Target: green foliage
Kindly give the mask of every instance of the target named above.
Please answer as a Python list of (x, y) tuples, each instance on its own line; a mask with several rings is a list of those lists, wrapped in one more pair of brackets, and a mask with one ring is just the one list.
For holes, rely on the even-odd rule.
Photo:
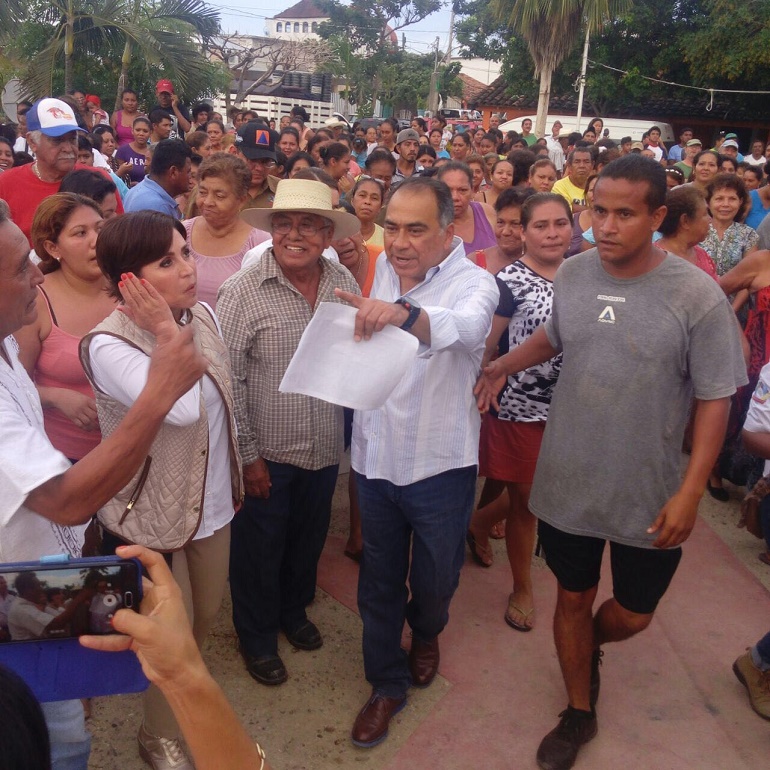
[(198, 43), (217, 33), (219, 21), (218, 12), (200, 0), (52, 0), (31, 0), (25, 7), (23, 16), (18, 14), (4, 41), (5, 52), (13, 63), (14, 74), (23, 77), (31, 96), (61, 93), (65, 90), (65, 34), (68, 17), (72, 23), (73, 47), (69, 64), (71, 81), (74, 86), (99, 95), (108, 109), (115, 94), (127, 41), (130, 42), (126, 83), (137, 90), (146, 103), (153, 104), (155, 80), (163, 76), (171, 79), (188, 101), (219, 92), (229, 82), (221, 67), (205, 59)]
[(461, 47), (460, 56), (467, 58), (477, 57), (493, 61), (503, 61), (508, 57), (512, 33), (506, 24), (501, 24), (493, 12), (488, 0), (455, 0), (453, 7), (456, 16), (455, 37)]
[(707, 0), (702, 3), (705, 13), (704, 22), (684, 38), (684, 55), (690, 67), (694, 82), (699, 85), (720, 86), (730, 88), (765, 89), (770, 75), (770, 0)]
[[(427, 107), (427, 100), (435, 59), (433, 54), (419, 55), (401, 51), (394, 53), (381, 72), (381, 97), (385, 103), (391, 105), (394, 111), (421, 109)], [(462, 92), (462, 82), (458, 77), (460, 70), (460, 62), (455, 62), (450, 65), (439, 67), (439, 91), (444, 96), (460, 96)]]
[(319, 25), (319, 35), (326, 40), (336, 36), (344, 36), (349, 40), (354, 50), (364, 49), (365, 53), (371, 56), (382, 52), (389, 44), (390, 33), (398, 31), (419, 21), (442, 7), (442, 0), (354, 0), (348, 5), (344, 5), (336, 0), (320, 0), (317, 5), (329, 15), (330, 21)]
[(345, 79), (347, 86), (346, 96), (351, 103), (356, 105), (358, 115), (369, 115), (378, 99), (395, 110), (425, 106), (435, 59), (433, 54), (417, 55), (403, 51), (392, 39), (394, 33), (421, 20), (441, 7), (443, 0), (353, 0), (348, 6), (334, 0), (318, 0), (319, 6), (329, 15), (330, 21), (319, 25), (319, 34), (331, 47), (335, 61), (323, 66), (325, 70)]
[[(591, 37), (589, 57), (591, 61), (586, 78), (585, 111), (603, 115), (615, 106), (643, 103), (652, 98), (682, 96), (687, 92), (650, 81), (646, 77), (702, 87), (760, 89), (770, 80), (770, 0), (639, 0)], [(457, 35), (465, 54), (493, 57), (500, 49), (500, 41), (507, 41), (501, 56), (497, 56), (511, 96), (536, 96), (537, 90), (532, 61), (522, 40), (510, 27), (491, 18), (490, 6), (482, 0), (455, 0), (455, 12), (461, 15)], [(576, 41), (569, 54), (553, 72), (552, 93), (570, 94), (580, 72), (582, 46)], [(624, 70), (627, 74), (604, 69), (599, 63)]]

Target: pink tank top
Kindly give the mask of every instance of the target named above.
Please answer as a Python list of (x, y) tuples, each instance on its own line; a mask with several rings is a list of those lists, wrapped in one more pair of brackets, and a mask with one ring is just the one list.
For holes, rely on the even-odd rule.
[[(79, 355), (80, 338), (61, 330), (58, 326), (48, 296), (40, 289), (46, 302), (51, 320), (51, 332), (43, 342), (35, 371), (35, 381), (38, 386), (69, 389), (94, 398), (94, 394), (81, 365)], [(102, 436), (99, 431), (85, 431), (78, 427), (56, 408), (45, 408), (44, 413), (44, 424), (46, 433), (54, 447), (73, 460), (79, 460), (99, 444)]]
[(118, 110), (115, 114), (115, 124), (116, 128), (115, 130), (118, 147), (129, 144), (133, 139), (132, 126), (125, 126), (122, 124), (123, 110)]

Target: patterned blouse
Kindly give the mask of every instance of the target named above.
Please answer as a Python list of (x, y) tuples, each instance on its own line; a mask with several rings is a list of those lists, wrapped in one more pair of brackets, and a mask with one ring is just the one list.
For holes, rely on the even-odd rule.
[[(509, 324), (509, 349), (512, 350), (531, 336), (551, 315), (553, 298), (553, 282), (540, 275), (518, 259), (498, 273), (497, 277), (507, 285), (513, 294), (515, 309)], [(518, 422), (537, 422), (546, 420), (553, 390), (561, 367), (562, 355), (560, 354), (550, 360), (509, 376), (507, 384), (500, 398), (499, 419)]]
[(724, 237), (720, 240), (717, 232), (712, 224), (709, 228), (709, 235), (699, 244), (715, 262), (718, 275), (722, 276), (737, 264), (750, 251), (758, 247), (759, 239), (757, 232), (752, 228), (744, 224), (733, 222), (725, 232)]

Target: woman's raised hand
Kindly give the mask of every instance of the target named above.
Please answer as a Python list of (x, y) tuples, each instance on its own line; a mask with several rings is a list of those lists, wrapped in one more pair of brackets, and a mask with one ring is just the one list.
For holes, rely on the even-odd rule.
[(121, 274), (121, 280), (118, 285), (124, 304), (118, 308), (123, 312), (142, 329), (151, 333), (160, 341), (166, 341), (176, 335), (179, 330), (169, 306), (165, 300), (150, 283), (137, 277), (132, 273)]

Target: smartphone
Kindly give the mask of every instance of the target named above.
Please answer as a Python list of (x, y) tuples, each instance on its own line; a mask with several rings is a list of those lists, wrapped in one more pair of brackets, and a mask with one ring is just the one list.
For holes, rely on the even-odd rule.
[(10, 644), (21, 642), (72, 639), (87, 634), (107, 634), (116, 633), (112, 627), (112, 620), (116, 612), (122, 608), (138, 610), (142, 598), (141, 585), (142, 566), (138, 560), (110, 556), (78, 559), (59, 557), (32, 562), (0, 564), (0, 642)]

